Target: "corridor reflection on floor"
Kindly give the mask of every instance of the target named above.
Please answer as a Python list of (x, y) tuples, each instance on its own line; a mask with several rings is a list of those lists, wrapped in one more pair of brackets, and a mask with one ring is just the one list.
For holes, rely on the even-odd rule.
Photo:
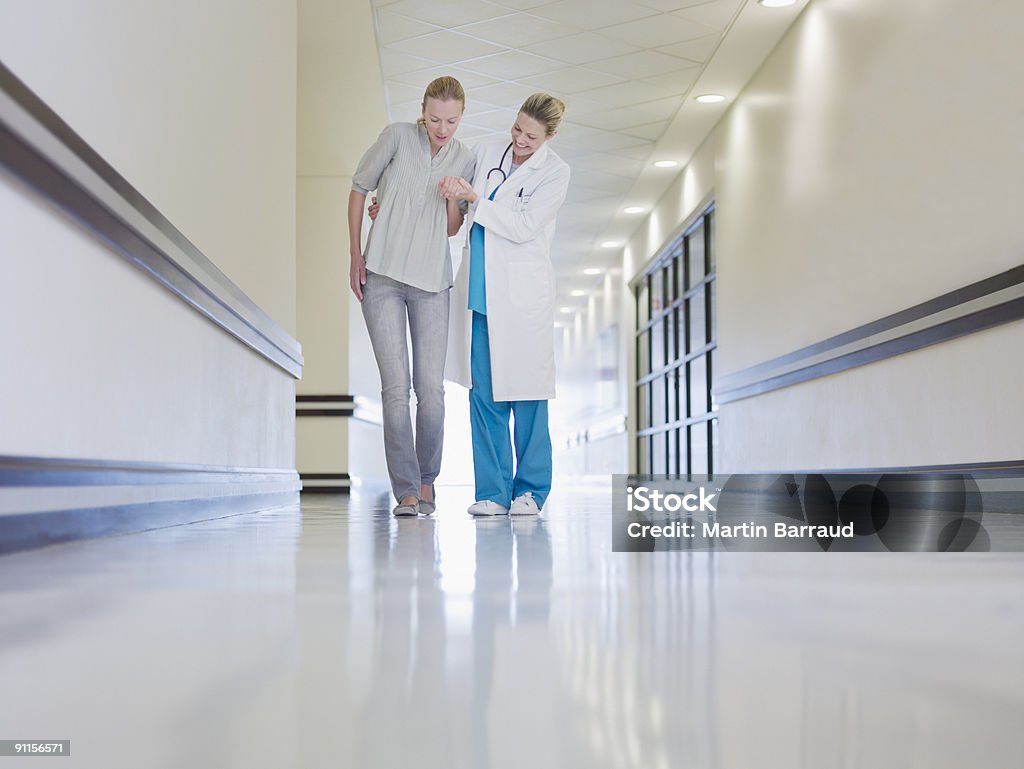
[[(562, 482), (540, 520), (474, 520), (465, 515), (471, 489), (440, 486), (437, 519), (393, 519), (384, 496), (310, 497), (297, 507), (0, 557), (0, 739), (71, 739), (72, 755), (60, 767), (323, 767), (679, 769), (686, 768), (1021, 767), (1024, 761), (1024, 555), (612, 553), (608, 478)], [(30, 759), (0, 758), (0, 769), (25, 765)]]

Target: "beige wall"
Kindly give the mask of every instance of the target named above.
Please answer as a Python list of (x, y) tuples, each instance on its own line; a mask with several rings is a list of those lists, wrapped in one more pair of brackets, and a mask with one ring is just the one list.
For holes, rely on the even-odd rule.
[[(155, 4), (113, 0), (23, 2), (0, 0), (0, 47), (4, 62), (279, 324), (294, 334), (295, 206), (295, 9), (293, 3), (276, 1)], [(0, 325), (5, 333), (4, 375), (0, 379), (0, 454), (33, 455), (285, 468), (294, 467), (294, 379), (209, 322), (20, 185), (6, 179), (0, 187), (0, 250), (5, 278), (0, 284)]]
[[(387, 122), (370, 2), (343, 3), (332, 0), (299, 0), (298, 171), (298, 323), (306, 364), (298, 393), (317, 395), (354, 394), (379, 399), (380, 384), (360, 311), (348, 288), (349, 249), (346, 214), (352, 174), (364, 151), (369, 147)], [(348, 472), (354, 476), (384, 475), (377, 446), (359, 448), (356, 444), (381, 441), (380, 430), (369, 426), (353, 426), (338, 418), (302, 417), (297, 428), (299, 470), (305, 472)], [(359, 440), (349, 441), (352, 430)]]
[(4, 62), (34, 91), (286, 331), (295, 335), (295, 6), (287, 0), (216, 0), (212, 2), (154, 3), (131, 0), (0, 0), (0, 49)]

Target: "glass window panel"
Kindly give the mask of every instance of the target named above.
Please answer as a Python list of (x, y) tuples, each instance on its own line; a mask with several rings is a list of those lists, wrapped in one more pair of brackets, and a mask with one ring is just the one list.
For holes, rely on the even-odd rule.
[(708, 472), (708, 442), (707, 438), (708, 428), (708, 424), (704, 422), (693, 425), (689, 428), (690, 434), (690, 472), (694, 475), (706, 475)]
[(707, 375), (706, 356), (702, 355), (689, 362), (689, 379), (688, 386), (690, 408), (689, 413), (691, 417), (704, 415), (707, 411)]
[(664, 366), (666, 361), (665, 352), (665, 324), (663, 320), (655, 322), (650, 331), (651, 337), (651, 372)]
[(674, 474), (678, 473), (678, 429), (672, 429), (668, 431), (667, 461), (666, 472), (670, 474)]
[(712, 442), (710, 455), (711, 457), (711, 465), (709, 469), (709, 473), (717, 472), (718, 464), (718, 459), (720, 455), (719, 450), (718, 419), (713, 419), (710, 423)]
[(713, 213), (709, 213), (705, 218), (705, 226), (707, 229), (708, 236), (707, 238), (710, 243), (710, 247), (708, 255), (708, 273), (711, 274), (715, 273), (717, 269), (716, 258), (716, 249), (714, 240), (715, 232), (715, 218)]
[(662, 282), (664, 294), (664, 307), (668, 307), (671, 303), (673, 299), (673, 286), (672, 281), (673, 277), (672, 270), (672, 264), (669, 260), (662, 269)]
[(711, 389), (711, 410), (717, 412), (718, 408), (717, 400), (714, 394), (714, 384), (717, 373), (717, 348), (710, 350), (709, 357), (709, 361), (708, 382)]
[(650, 372), (650, 330), (641, 333), (637, 338), (637, 369), (638, 379), (643, 377)]
[(709, 308), (708, 315), (710, 322), (708, 341), (713, 341), (717, 339), (717, 322), (716, 318), (717, 312), (717, 291), (716, 293), (717, 280), (712, 280), (708, 287)]
[(650, 320), (649, 309), (649, 294), (646, 277), (637, 284), (637, 322), (638, 328), (643, 326)]
[(652, 436), (651, 455), (651, 472), (654, 473), (662, 474), (667, 472), (667, 464), (666, 433), (658, 433)]
[(663, 377), (659, 377), (652, 382), (651, 419), (651, 426), (657, 426), (666, 424), (666, 379)]
[(667, 268), (669, 271), (668, 285), (670, 286), (668, 298), (670, 302), (680, 297), (680, 285), (678, 273), (680, 266), (679, 260), (673, 255), (668, 263)]
[(692, 287), (701, 281), (705, 274), (705, 258), (704, 225), (700, 224), (687, 238), (688, 244), (688, 288)]
[(677, 299), (682, 296), (686, 289), (685, 262), (685, 254), (682, 241), (681, 239), (674, 253), (673, 258), (676, 267), (675, 271), (676, 277), (676, 291), (675, 295)]
[(664, 290), (663, 281), (663, 274), (661, 270), (656, 270), (649, 276), (650, 280), (650, 292), (651, 300), (650, 304), (651, 310), (651, 318), (655, 317), (660, 310), (664, 308), (663, 295)]
[(688, 352), (694, 352), (706, 345), (705, 304), (703, 292), (699, 292), (686, 302), (688, 326)]
[(678, 314), (678, 310), (674, 310), (666, 316), (664, 324), (667, 347), (666, 354), (666, 363), (671, 363), (676, 359), (677, 355), (676, 347), (677, 339), (676, 325)]
[(637, 392), (637, 424), (639, 431), (650, 426), (650, 384), (638, 385)]
[(681, 380), (681, 375), (682, 367), (678, 367), (668, 372), (668, 379), (670, 387), (669, 396), (669, 421), (675, 421), (685, 417), (685, 384)]
[(637, 466), (639, 471), (643, 473), (650, 473), (649, 458), (649, 437), (643, 436), (638, 438), (637, 447)]

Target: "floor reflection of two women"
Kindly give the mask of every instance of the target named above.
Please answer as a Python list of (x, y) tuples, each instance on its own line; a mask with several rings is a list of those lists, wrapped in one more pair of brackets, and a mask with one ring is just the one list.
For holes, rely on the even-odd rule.
[[(389, 538), (376, 541), (375, 589), (376, 617), (372, 703), (363, 711), (368, 715), (357, 757), (361, 766), (400, 766), (415, 758), (417, 767), (469, 767), (480, 769), (504, 764), (494, 748), (507, 740), (493, 733), (506, 725), (496, 723), (495, 715), (520, 707), (521, 703), (494, 703), (497, 673), (505, 649), (514, 654), (518, 643), (531, 636), (531, 625), (546, 635), (552, 582), (552, 556), (547, 524), (542, 518), (466, 520), (392, 519)], [(467, 596), (464, 584), (446, 592), (443, 576), (447, 566), (473, 571), (472, 593)], [(461, 536), (448, 547), (440, 529), (446, 525), (459, 527)], [(464, 563), (472, 552), (473, 564)], [(476, 542), (468, 549), (471, 535)]]

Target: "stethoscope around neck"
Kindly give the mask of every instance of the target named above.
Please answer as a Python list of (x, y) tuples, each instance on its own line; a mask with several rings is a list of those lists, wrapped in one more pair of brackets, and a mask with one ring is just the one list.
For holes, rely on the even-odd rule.
[(509, 153), (512, 149), (513, 144), (511, 141), (503, 153), (498, 165), (488, 171), (485, 180), (488, 185), (490, 184), (490, 178), (492, 173), (497, 172), (501, 175), (501, 179), (499, 183), (499, 186), (507, 180), (507, 174), (503, 171), (502, 167)]

